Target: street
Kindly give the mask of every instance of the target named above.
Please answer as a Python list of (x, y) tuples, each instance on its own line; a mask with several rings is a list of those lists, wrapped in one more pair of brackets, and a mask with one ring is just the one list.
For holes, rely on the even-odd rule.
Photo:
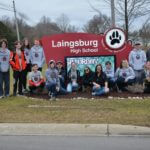
[(131, 137), (127, 137), (119, 136), (115, 137), (111, 136), (112, 137), (92, 136), (50, 136), (46, 135), (48, 136), (0, 136), (0, 150), (149, 150), (150, 148), (150, 137), (146, 137), (142, 136), (142, 137), (135, 136)]

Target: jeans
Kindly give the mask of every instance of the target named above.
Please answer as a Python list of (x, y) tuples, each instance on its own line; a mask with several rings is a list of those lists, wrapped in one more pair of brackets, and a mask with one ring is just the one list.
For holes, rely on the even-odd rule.
[[(22, 87), (23, 87), (23, 73), (24, 73), (24, 71), (22, 71), (20, 72), (20, 71), (16, 71), (14, 70), (14, 72), (13, 72), (14, 84), (13, 84), (13, 94), (16, 94), (18, 88), (18, 92), (19, 92), (19, 94), (22, 94)], [(19, 84), (19, 87), (18, 87), (18, 84)], [(19, 83), (18, 82), (19, 82)]]
[(30, 91), (31, 93), (36, 90), (38, 89), (43, 90), (43, 89), (45, 85), (44, 81), (43, 83), (42, 83), (38, 86), (29, 86)]
[(115, 78), (110, 78), (109, 76), (108, 81), (108, 87), (111, 88), (115, 87), (116, 83)]
[(95, 88), (97, 87), (93, 86), (93, 89), (92, 89), (95, 94), (95, 96), (100, 96), (106, 94), (105, 89), (105, 87)]
[(66, 89), (61, 86), (60, 87), (59, 94), (62, 95), (66, 95), (68, 93)]
[(51, 92), (55, 97), (57, 95), (57, 91), (56, 88), (57, 84), (53, 83), (48, 83), (50, 84), (46, 84), (46, 87), (50, 93)]
[(144, 79), (144, 70), (134, 70), (136, 79), (136, 83), (142, 84)]
[[(0, 72), (0, 96), (3, 96), (5, 93), (5, 96), (8, 96), (9, 95), (10, 85), (10, 76), (9, 71), (7, 72)], [(3, 87), (4, 84), (4, 89)]]
[(117, 82), (117, 85), (120, 90), (124, 90), (126, 86), (131, 85), (134, 83), (135, 83), (135, 79), (130, 79), (126, 82), (125, 83), (125, 79), (121, 77), (119, 77), (116, 82)]
[(79, 86), (77, 83), (73, 85), (72, 83), (68, 83), (67, 88), (67, 92), (71, 93), (73, 91), (77, 91)]

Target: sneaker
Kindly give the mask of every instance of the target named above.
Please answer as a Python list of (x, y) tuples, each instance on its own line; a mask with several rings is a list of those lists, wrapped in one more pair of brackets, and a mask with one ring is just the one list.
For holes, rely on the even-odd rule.
[(11, 96), (8, 94), (4, 96), (6, 97), (4, 98), (7, 98)]
[(51, 92), (49, 90), (48, 95), (50, 98), (51, 96)]
[(4, 98), (4, 96), (0, 96), (0, 99)]
[(95, 96), (97, 94), (94, 92), (92, 92), (92, 96)]
[(56, 100), (56, 96), (52, 93), (51, 94), (51, 100)]
[(17, 94), (15, 93), (13, 93), (13, 96), (17, 96)]
[(21, 92), (22, 93), (18, 93), (18, 96), (22, 96), (25, 95)]
[(26, 94), (28, 93), (28, 90), (27, 89), (23, 89), (23, 93)]

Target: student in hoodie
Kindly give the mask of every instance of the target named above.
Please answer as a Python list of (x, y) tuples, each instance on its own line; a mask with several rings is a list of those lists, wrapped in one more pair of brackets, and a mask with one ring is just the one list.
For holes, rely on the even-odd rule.
[(23, 48), (22, 49), (24, 50), (24, 54), (26, 59), (27, 66), (25, 70), (25, 74), (24, 72), (23, 76), (24, 74), (23, 79), (23, 89), (24, 87), (23, 91), (24, 93), (28, 92), (26, 87), (27, 85), (27, 76), (28, 72), (31, 72), (31, 68), (30, 53), (30, 46), (29, 41), (26, 37), (23, 41)]
[(40, 42), (39, 39), (35, 39), (34, 42), (34, 46), (31, 48), (30, 55), (31, 64), (34, 65), (32, 64), (37, 64), (39, 68), (39, 69), (37, 70), (42, 71), (42, 68), (45, 62), (45, 58), (44, 51), (41, 45), (40, 46)]
[(45, 82), (43, 77), (40, 71), (38, 71), (38, 65), (36, 64), (35, 63), (32, 67), (32, 72), (30, 72), (28, 78), (29, 76), (29, 85), (30, 93), (33, 93), (35, 90), (40, 89), (38, 90), (43, 90), (44, 86), (45, 86)]
[[(24, 52), (22, 49), (22, 43), (20, 41), (16, 41), (15, 44), (15, 49), (12, 53), (11, 51), (10, 62), (11, 66), (13, 70), (14, 85), (13, 86), (13, 95), (16, 96), (17, 92), (18, 89), (18, 94), (21, 95), (23, 95), (22, 89), (23, 85), (23, 76), (24, 76), (23, 74), (25, 73), (26, 65), (26, 61), (25, 57)], [(18, 84), (19, 82), (19, 86), (18, 88)]]
[(92, 95), (95, 96), (100, 96), (105, 94), (109, 92), (108, 83), (106, 74), (104, 73), (102, 69), (102, 65), (100, 64), (98, 64), (95, 69), (95, 74), (93, 82), (93, 87), (92, 91), (93, 89)]
[(49, 93), (48, 94), (50, 97), (51, 98), (53, 99), (54, 98), (59, 94), (67, 94), (64, 92), (66, 92), (60, 85), (59, 73), (57, 69), (56, 70), (55, 62), (56, 61), (53, 60), (49, 61), (49, 67), (46, 71), (45, 75), (46, 79), (46, 88), (47, 88)]
[(67, 75), (68, 84), (67, 85), (67, 92), (71, 93), (73, 91), (77, 91), (79, 88), (80, 77), (80, 73), (78, 69), (77, 71), (77, 66), (75, 62), (72, 62), (71, 65), (71, 67)]
[[(10, 67), (9, 62), (10, 56), (10, 52), (7, 47), (8, 45), (7, 41), (6, 39), (2, 39), (0, 42), (0, 99), (4, 97), (4, 96), (8, 97), (9, 95), (10, 85), (9, 70)], [(3, 85), (4, 83), (4, 87), (3, 89)]]
[(107, 61), (105, 64), (105, 71), (104, 71), (107, 77), (108, 81), (108, 86), (111, 90), (112, 89), (115, 87), (116, 84), (115, 81), (114, 68), (113, 70), (112, 65), (110, 61)]
[(87, 65), (84, 69), (84, 73), (82, 79), (82, 89), (83, 91), (87, 91), (88, 89), (92, 89), (93, 84), (94, 74), (88, 66)]
[(56, 66), (57, 69), (59, 74), (60, 84), (62, 88), (65, 88), (66, 76), (65, 69), (64, 69), (62, 61), (57, 61)]
[(116, 80), (117, 85), (119, 89), (119, 91), (125, 91), (127, 86), (129, 85), (133, 85), (131, 84), (135, 83), (135, 75), (134, 71), (129, 65), (127, 60), (122, 60), (120, 67), (118, 68), (115, 74)]
[(144, 50), (141, 49), (141, 44), (140, 42), (136, 42), (134, 46), (134, 49), (130, 52), (129, 57), (129, 64), (133, 69), (135, 73), (136, 78), (136, 82), (138, 82), (140, 84), (144, 83), (143, 82), (143, 78), (144, 66), (146, 63), (146, 55), (144, 51)]

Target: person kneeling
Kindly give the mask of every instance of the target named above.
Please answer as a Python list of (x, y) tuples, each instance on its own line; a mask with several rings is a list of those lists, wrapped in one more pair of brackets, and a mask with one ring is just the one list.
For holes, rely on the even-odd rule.
[(108, 84), (106, 74), (102, 71), (102, 67), (101, 64), (98, 64), (96, 67), (95, 71), (95, 75), (93, 83), (93, 87), (92, 91), (93, 89), (92, 95), (95, 96), (100, 96), (105, 94), (109, 92)]
[(55, 66), (55, 62), (56, 61), (53, 60), (49, 61), (49, 64), (48, 69), (47, 69), (45, 74), (46, 78), (46, 87), (48, 91), (48, 94), (50, 98), (55, 99), (58, 94), (67, 94), (67, 92), (64, 88), (63, 89), (60, 85), (59, 73)]
[(126, 60), (122, 60), (120, 67), (118, 68), (115, 74), (116, 80), (117, 78), (116, 82), (118, 87), (118, 92), (127, 91), (128, 91), (127, 87), (130, 85), (133, 85), (135, 82), (135, 75), (134, 71), (130, 66), (129, 68), (128, 61)]
[(34, 93), (36, 89), (37, 90), (41, 90), (42, 91), (45, 85), (44, 78), (43, 79), (42, 75), (40, 71), (38, 71), (38, 65), (37, 64), (33, 64), (32, 68), (32, 72), (29, 73), (29, 85), (30, 93)]
[(69, 71), (67, 76), (68, 76), (67, 93), (68, 92), (69, 93), (78, 91), (79, 87), (80, 75), (79, 69), (78, 71), (77, 66), (75, 62), (72, 62), (71, 65), (71, 67)]

